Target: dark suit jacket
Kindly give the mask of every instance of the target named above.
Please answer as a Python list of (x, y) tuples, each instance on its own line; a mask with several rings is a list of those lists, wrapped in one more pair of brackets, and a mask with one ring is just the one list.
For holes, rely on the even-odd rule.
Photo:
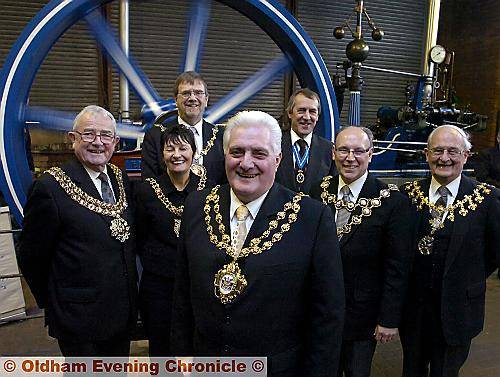
[[(305, 178), (301, 191), (305, 193), (309, 193), (313, 185), (319, 181), (325, 176), (330, 175), (334, 175), (336, 171), (335, 165), (332, 159), (332, 143), (328, 140), (313, 134), (311, 144), (309, 161), (305, 174)], [(298, 191), (294, 167), (291, 137), (290, 131), (284, 131), (282, 137), (282, 160), (276, 174), (276, 181), (293, 191)]]
[(485, 150), (479, 154), (479, 157), (476, 162), (475, 172), (478, 180), (493, 185), (498, 188), (500, 188), (500, 147), (493, 147)]
[[(455, 222), (445, 221), (446, 226), (452, 227), (450, 243), (447, 251), (442, 282), (440, 307), (443, 332), (447, 343), (451, 345), (465, 344), (482, 331), (484, 320), (484, 309), (486, 284), (485, 280), (495, 269), (498, 265), (500, 260), (500, 203), (498, 199), (500, 191), (492, 187), (492, 193), (485, 196), (484, 200), (475, 211), (470, 211), (465, 218), (455, 210)], [(422, 293), (421, 271), (414, 269), (411, 276), (407, 301), (403, 321), (405, 326), (412, 326), (416, 306), (420, 304), (419, 298)], [(417, 234), (415, 238), (417, 241), (427, 234), (425, 222), (427, 218), (425, 211), (429, 211), (427, 206), (419, 210), (412, 204), (413, 214), (417, 220), (416, 227)], [(461, 200), (466, 195), (470, 195), (478, 182), (463, 175), (456, 200)], [(431, 179), (426, 179), (420, 182), (423, 193), (427, 195)]]
[[(382, 198), (380, 207), (372, 209), (372, 216), (363, 217), (361, 224), (354, 225), (350, 233), (344, 235), (340, 240), (340, 245), (343, 267), (346, 296), (346, 316), (343, 336), (345, 340), (363, 340), (372, 339), (377, 324), (390, 328), (399, 328), (405, 295), (407, 287), (412, 256), (411, 243), (412, 224), (408, 199), (399, 192), (391, 191), (390, 198)], [(387, 189), (387, 184), (369, 174), (363, 186), (358, 198), (375, 198), (380, 196), (380, 189)], [(336, 196), (338, 190), (339, 176), (335, 176), (331, 181), (328, 191)], [(317, 185), (311, 192), (312, 197), (320, 200), (322, 189)], [(358, 207), (353, 215), (359, 215), (361, 211)], [(330, 205), (335, 216), (335, 206)]]
[[(123, 212), (123, 217), (132, 228), (130, 238), (122, 244), (110, 235), (111, 217), (100, 215), (81, 206), (71, 199), (51, 175), (45, 174), (31, 186), (24, 212), (24, 226), (20, 237), (19, 260), (21, 270), (29, 285), (39, 306), (46, 309), (46, 322), (49, 327), (49, 335), (59, 339), (84, 342), (108, 339), (115, 336), (126, 335), (135, 323), (137, 283), (134, 248), (135, 244), (132, 213), (130, 206)], [(100, 195), (82, 164), (77, 161), (71, 161), (61, 167), (75, 184), (91, 196), (100, 199)], [(116, 179), (108, 167), (110, 180), (117, 197), (119, 192)], [(124, 174), (127, 196), (129, 192), (128, 183)], [(129, 206), (131, 202), (128, 196)]]
[[(207, 178), (217, 184), (222, 184), (227, 182), (225, 170), (223, 147), (223, 138), (224, 128), (210, 123), (204, 120), (202, 130), (203, 147), (205, 147), (213, 135), (212, 131), (214, 127), (220, 127), (214, 144), (207, 154), (203, 158), (203, 164), (207, 170)], [(161, 130), (159, 126), (153, 126), (146, 132), (142, 146), (142, 158), (141, 167), (143, 179), (150, 177), (156, 178), (165, 173), (165, 165), (163, 157), (163, 148), (161, 144)], [(178, 123), (176, 119), (163, 125), (166, 127)]]
[[(139, 183), (136, 187), (136, 213), (137, 235), (137, 251), (140, 256), (143, 268), (147, 271), (165, 277), (174, 277), (175, 273), (175, 261), (177, 249), (178, 239), (174, 231), (174, 223), (175, 215), (165, 208), (163, 204), (158, 198), (150, 184), (144, 181)], [(163, 192), (172, 203), (176, 206), (183, 205), (188, 194), (198, 189), (199, 177), (191, 173), (189, 183), (183, 191), (178, 191), (172, 183), (168, 175), (165, 173), (156, 180)], [(213, 185), (208, 181), (205, 186), (210, 189)]]
[[(344, 313), (344, 295), (340, 255), (331, 210), (307, 197), (301, 201), (301, 209), (289, 232), (268, 251), (241, 259), (239, 264), (249, 284), (233, 304), (223, 305), (214, 294), (214, 275), (232, 259), (212, 244), (209, 240), (203, 208), (208, 191), (202, 195), (188, 197), (183, 216), (174, 295), (174, 304), (172, 328), (172, 349), (175, 354), (196, 355), (268, 356), (268, 375), (274, 375), (279, 372), (284, 376), (336, 376), (340, 347)], [(253, 238), (262, 234), (269, 222), (293, 196), (293, 192), (276, 183), (269, 192), (249, 232), (245, 245)], [(229, 217), (230, 194), (229, 185), (220, 187), (220, 209), (227, 232), (230, 232)]]

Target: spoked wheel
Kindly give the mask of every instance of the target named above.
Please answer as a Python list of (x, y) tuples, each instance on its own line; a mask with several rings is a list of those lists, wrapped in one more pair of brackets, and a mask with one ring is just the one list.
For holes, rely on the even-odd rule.
[[(18, 221), (22, 223), (23, 207), (32, 179), (28, 166), (24, 142), (24, 129), (28, 123), (65, 132), (71, 128), (73, 115), (53, 109), (44, 109), (28, 106), (30, 90), (37, 72), (51, 49), (64, 32), (81, 19), (85, 19), (94, 38), (128, 81), (144, 106), (144, 118), (146, 123), (175, 106), (172, 100), (162, 99), (138, 65), (124, 53), (109, 26), (96, 9), (112, 0), (52, 0), (38, 13), (25, 29), (11, 50), (3, 66), (0, 82), (0, 151), (1, 165), (0, 184), (6, 200)], [(333, 87), (326, 67), (314, 44), (297, 21), (277, 0), (217, 0), (245, 16), (266, 32), (282, 52), (282, 56), (271, 61), (245, 80), (236, 88), (209, 107), (206, 117), (210, 122), (217, 122), (275, 80), (278, 74), (290, 69), (294, 71), (301, 86), (311, 88), (319, 94), (322, 106), (322, 115), (317, 125), (318, 133), (330, 139), (334, 129), (339, 127), (339, 119)], [(200, 61), (205, 27), (210, 18), (210, 2), (203, 0), (195, 0), (192, 5), (190, 27), (186, 36), (186, 49), (181, 67), (185, 70), (197, 69)], [(118, 133), (121, 137), (132, 138), (141, 136), (148, 124), (142, 129), (125, 124), (118, 124)]]

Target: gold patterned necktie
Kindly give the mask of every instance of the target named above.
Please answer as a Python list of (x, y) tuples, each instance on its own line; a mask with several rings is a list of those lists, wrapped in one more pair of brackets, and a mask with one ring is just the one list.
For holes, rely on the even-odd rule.
[[(342, 207), (337, 213), (336, 226), (338, 230), (340, 228), (348, 222), (350, 215), (350, 213), (346, 208)], [(342, 201), (345, 202), (349, 202), (351, 201), (350, 196), (351, 198), (351, 191), (348, 185), (344, 185), (346, 186), (343, 186), (340, 192), (342, 195)]]
[(102, 198), (105, 203), (114, 204), (115, 204), (115, 200), (113, 194), (113, 193), (110, 187), (108, 177), (105, 173), (101, 172), (98, 177), (99, 180), (101, 180), (101, 194)]
[(250, 213), (248, 209), (245, 205), (242, 205), (237, 208), (236, 212), (237, 222), (237, 228), (235, 240), (235, 248), (238, 252), (241, 250), (245, 241), (247, 234), (246, 220)]

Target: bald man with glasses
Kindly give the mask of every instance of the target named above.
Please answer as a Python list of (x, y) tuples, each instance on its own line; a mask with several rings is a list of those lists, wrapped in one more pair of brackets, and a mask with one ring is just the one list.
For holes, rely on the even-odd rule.
[(463, 168), (470, 154), (471, 144), (465, 131), (453, 125), (444, 125), (435, 129), (429, 136), (425, 153), (432, 176), (424, 180), (410, 182), (404, 186), (404, 193), (411, 199), (415, 230), (414, 261), (404, 313), (401, 331), (404, 358), (402, 374), (406, 377), (458, 377), (460, 369), (468, 357), (471, 341), (483, 329), (486, 283), (485, 279), (496, 269), (500, 260), (500, 213), (499, 190), (463, 175)]
[(358, 127), (346, 127), (337, 134), (333, 151), (333, 156), (339, 175), (324, 177), (320, 184), (312, 189), (311, 196), (330, 206), (335, 216), (343, 267), (346, 302), (346, 311), (338, 376), (355, 377), (369, 377), (373, 355), (378, 341), (384, 343), (394, 340), (398, 332), (411, 261), (411, 227), (409, 202), (398, 190), (396, 186), (387, 184), (369, 174), (368, 169), (373, 153), (373, 135), (369, 129)]

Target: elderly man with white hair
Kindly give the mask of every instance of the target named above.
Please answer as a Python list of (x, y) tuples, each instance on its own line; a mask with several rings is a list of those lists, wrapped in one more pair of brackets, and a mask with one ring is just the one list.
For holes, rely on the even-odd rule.
[(129, 356), (130, 334), (135, 325), (136, 315), (136, 290), (135, 244), (132, 213), (130, 209), (130, 192), (126, 175), (117, 167), (108, 163), (119, 139), (116, 133), (116, 123), (113, 115), (99, 106), (91, 105), (83, 109), (75, 118), (73, 130), (67, 135), (73, 144), (75, 159), (45, 172), (31, 187), (24, 210), (24, 222), (19, 244), (19, 261), (21, 269), (39, 306), (45, 309), (45, 319), (49, 334), (57, 340), (63, 356)]
[(400, 331), (404, 355), (403, 376), (408, 377), (434, 376), (458, 377), (460, 369), (466, 360), (470, 349), (471, 339), (480, 333), (483, 327), (486, 284), (485, 280), (498, 266), (500, 259), (500, 212), (499, 191), (492, 186), (478, 182), (462, 174), (463, 168), (470, 154), (471, 144), (467, 134), (461, 129), (447, 124), (435, 129), (429, 136), (425, 151), (432, 178), (407, 183), (404, 188), (411, 201), (416, 221), (415, 257), (403, 321)]
[(275, 182), (275, 175), (281, 159), (281, 131), (276, 120), (266, 113), (258, 111), (242, 111), (229, 120), (224, 135), (225, 166), (229, 184), (205, 191), (200, 195), (190, 195), (185, 205), (181, 227), (174, 294), (172, 333), (172, 349), (175, 354), (193, 356), (267, 356), (269, 376), (335, 376), (340, 350), (344, 311), (344, 293), (341, 263), (333, 216), (328, 207), (301, 194), (295, 193)]

